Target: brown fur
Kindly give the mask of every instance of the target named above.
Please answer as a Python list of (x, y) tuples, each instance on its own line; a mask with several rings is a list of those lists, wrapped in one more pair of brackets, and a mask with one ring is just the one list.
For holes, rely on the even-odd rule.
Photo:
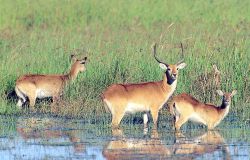
[(212, 129), (217, 126), (224, 117), (228, 114), (231, 98), (235, 93), (236, 95), (236, 90), (231, 93), (225, 93), (224, 96), (222, 90), (220, 95), (223, 96), (222, 104), (221, 106), (217, 106), (210, 104), (205, 104), (200, 102), (193, 97), (185, 93), (183, 93), (172, 98), (174, 99), (169, 103), (170, 109), (169, 107), (171, 114), (173, 114), (174, 115), (176, 120), (175, 125), (176, 130), (179, 130), (182, 125), (189, 120), (195, 121), (201, 123), (208, 126), (208, 129)]
[[(150, 82), (138, 84), (114, 84), (109, 87), (104, 91), (102, 96), (103, 100), (109, 107), (112, 114), (112, 126), (118, 126), (128, 107), (132, 103), (141, 106), (148, 109), (138, 110), (143, 111), (151, 111), (154, 123), (156, 125), (158, 117), (158, 112), (174, 91), (176, 87), (178, 74), (177, 65), (169, 65), (169, 68), (171, 68), (173, 74), (176, 74), (176, 80), (171, 85), (167, 83), (168, 79), (165, 73), (162, 81), (154, 82)], [(136, 106), (134, 112), (138, 112)]]
[[(86, 70), (84, 64), (87, 58), (86, 56), (84, 60), (79, 60), (75, 59), (73, 64), (71, 67), (70, 73), (65, 75), (38, 75), (32, 74), (21, 76), (21, 77), (17, 79), (16, 84), (15, 90), (19, 98), (18, 106), (21, 106), (26, 101), (26, 97), (29, 98), (30, 104), (30, 105), (34, 110), (35, 101), (38, 96), (39, 98), (39, 94), (43, 94), (45, 95), (40, 97), (53, 97), (53, 102), (56, 101), (62, 92), (65, 86), (69, 81), (73, 80), (77, 77), (78, 73)], [(43, 93), (37, 93), (39, 90)]]
[[(126, 112), (133, 112), (131, 113), (142, 111), (146, 112), (150, 111), (152, 115), (155, 126), (156, 126), (158, 118), (158, 113), (164, 104), (173, 93), (176, 87), (178, 75), (178, 69), (182, 69), (187, 65), (181, 61), (181, 62), (173, 65), (169, 65), (160, 61), (156, 56), (156, 43), (153, 47), (154, 56), (157, 61), (162, 69), (166, 70), (162, 81), (154, 82), (150, 82), (135, 84), (114, 84), (107, 88), (103, 93), (102, 98), (106, 105), (109, 109), (112, 115), (112, 126), (117, 127), (120, 123), (123, 117)], [(147, 123), (144, 115), (144, 126)]]

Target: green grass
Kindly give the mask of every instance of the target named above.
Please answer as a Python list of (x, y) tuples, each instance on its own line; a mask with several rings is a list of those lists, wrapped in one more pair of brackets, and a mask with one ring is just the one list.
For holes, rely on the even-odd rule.
[[(250, 67), (249, 63), (250, 55), (250, 18), (249, 14), (250, 2), (246, 0), (240, 2), (236, 0), (204, 1), (193, 0), (189, 1), (174, 0), (165, 2), (159, 1), (111, 1), (107, 0), (101, 1), (96, 0), (90, 1), (54, 1), (50, 0), (26, 1), (19, 0), (13, 1), (0, 0), (0, 83), (0, 114), (24, 114), (27, 110), (20, 112), (15, 106), (16, 100), (8, 100), (6, 94), (13, 91), (16, 79), (21, 75), (28, 73), (50, 74), (57, 73), (67, 73), (70, 66), (69, 55), (75, 51), (88, 56), (89, 60), (86, 72), (79, 75), (74, 83), (67, 89), (60, 106), (59, 116), (90, 117), (94, 114), (98, 117), (102, 117), (106, 112), (100, 99), (100, 93), (108, 86), (113, 83), (132, 83), (161, 80), (163, 73), (152, 56), (150, 47), (153, 42), (159, 43), (158, 56), (168, 63), (175, 63), (183, 58), (188, 66), (180, 72), (176, 93), (188, 92), (203, 101), (210, 95), (205, 97), (194, 90), (194, 82), (198, 76), (210, 71), (213, 64), (217, 64), (222, 73), (222, 90), (230, 92), (234, 89), (238, 90), (237, 96), (233, 98), (233, 105), (230, 112), (238, 114), (240, 118), (247, 119), (249, 115), (250, 88), (249, 79)], [(49, 104), (41, 102), (36, 107), (46, 113), (50, 112)], [(181, 42), (185, 45), (184, 55), (180, 54), (180, 49), (171, 47), (179, 44)], [(218, 95), (214, 103), (221, 103)], [(166, 28), (172, 23), (174, 23), (172, 27)], [(107, 112), (104, 117), (110, 117)]]

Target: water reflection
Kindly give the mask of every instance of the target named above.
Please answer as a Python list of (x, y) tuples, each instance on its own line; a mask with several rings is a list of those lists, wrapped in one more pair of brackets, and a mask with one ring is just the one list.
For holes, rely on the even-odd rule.
[(217, 158), (230, 159), (230, 156), (229, 149), (224, 139), (220, 133), (216, 131), (209, 131), (198, 137), (190, 138), (188, 138), (182, 135), (180, 135), (176, 138), (176, 142), (172, 147), (172, 152), (174, 156), (181, 157), (185, 159), (193, 159), (197, 157), (203, 157), (203, 154), (206, 158), (210, 154), (216, 153), (215, 154)]
[(88, 129), (84, 130), (81, 126), (81, 121), (76, 121), (60, 119), (46, 118), (17, 118), (15, 125), (15, 133), (13, 137), (8, 135), (0, 140), (0, 146), (3, 144), (7, 144), (5, 148), (0, 148), (0, 155), (4, 155), (0, 159), (82, 159), (103, 159), (101, 152), (102, 150), (102, 146), (96, 145), (85, 145), (95, 142), (87, 139), (84, 135), (93, 136), (87, 134)]
[[(16, 129), (18, 133), (25, 141), (25, 142), (32, 141), (38, 144), (53, 145), (61, 145), (72, 144), (75, 152), (84, 152), (85, 148), (83, 144), (82, 145), (81, 140), (79, 136), (79, 130), (71, 129), (72, 130), (62, 128), (62, 126), (58, 126), (58, 122), (57, 121), (52, 119), (30, 118), (25, 119), (21, 118), (17, 121)], [(60, 139), (64, 139), (63, 140), (60, 144)]]
[(151, 131), (153, 132), (149, 138), (129, 138), (125, 136), (124, 135), (122, 130), (113, 130), (113, 136), (117, 138), (115, 139), (110, 141), (104, 148), (103, 153), (104, 157), (108, 159), (108, 160), (125, 159), (138, 159), (142, 158), (153, 159), (162, 159), (167, 157), (171, 155), (171, 153), (168, 147), (163, 143), (159, 137), (158, 132), (155, 130)]
[(249, 136), (250, 132), (249, 128), (228, 128), (223, 130), (206, 132), (199, 129), (194, 130), (187, 129), (183, 134), (176, 135), (172, 130), (167, 128), (155, 130), (149, 129), (150, 133), (144, 135), (141, 128), (136, 128), (136, 126), (124, 126), (122, 130), (113, 130), (109, 127), (101, 124), (92, 124), (82, 120), (57, 119), (51, 118), (20, 118), (16, 117), (8, 119), (0, 117), (0, 159), (112, 159), (199, 159), (233, 159), (237, 158), (244, 159), (249, 159), (250, 138)]
[(200, 136), (193, 137), (189, 138), (181, 134), (178, 135), (175, 140), (175, 143), (171, 144), (166, 144), (159, 136), (158, 132), (155, 129), (149, 138), (137, 138), (127, 137), (123, 134), (121, 130), (114, 130), (113, 136), (117, 138), (110, 141), (104, 148), (103, 154), (105, 158), (110, 160), (117, 159), (137, 159), (141, 158), (154, 159), (170, 159), (178, 157), (178, 159), (193, 159), (199, 157), (204, 157), (208, 158), (209, 154), (213, 154), (217, 157), (220, 157), (224, 159), (230, 159), (230, 155), (229, 150), (225, 141), (223, 137), (216, 131), (209, 131)]

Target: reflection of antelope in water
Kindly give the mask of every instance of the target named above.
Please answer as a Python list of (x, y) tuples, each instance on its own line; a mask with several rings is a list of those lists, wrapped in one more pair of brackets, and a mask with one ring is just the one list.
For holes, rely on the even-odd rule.
[(17, 122), (16, 129), (19, 134), (25, 141), (34, 139), (41, 140), (50, 140), (62, 138), (65, 139), (65, 137), (69, 138), (69, 140), (73, 145), (75, 152), (83, 152), (85, 149), (84, 145), (81, 143), (81, 139), (77, 136), (78, 132), (77, 130), (56, 130), (52, 129), (54, 125), (54, 122), (48, 119), (44, 120), (45, 119), (32, 118), (28, 118), (30, 119), (21, 119)]
[(151, 138), (144, 139), (134, 138), (128, 138), (124, 137), (122, 132), (123, 131), (119, 130), (120, 133), (119, 138), (120, 139), (112, 140), (104, 147), (103, 154), (105, 158), (109, 160), (128, 159), (137, 159), (144, 158), (151, 159), (149, 158), (156, 159), (164, 159), (170, 156), (170, 151), (166, 146), (160, 139), (156, 130), (152, 130)]
[(172, 149), (173, 156), (177, 156), (179, 160), (180, 159), (194, 159), (205, 154), (213, 153), (217, 151), (221, 151), (223, 154), (223, 159), (230, 159), (230, 156), (229, 149), (226, 145), (224, 138), (216, 131), (208, 131), (207, 133), (203, 134), (203, 135), (193, 139), (185, 138), (184, 136), (177, 138), (177, 142), (172, 146), (173, 151)]
[(216, 93), (213, 91), (220, 89), (221, 83), (221, 73), (218, 69), (216, 65), (211, 66), (213, 67), (211, 71), (198, 76), (194, 82), (193, 83), (192, 90), (194, 91), (194, 95), (203, 95), (201, 96), (205, 98), (205, 101), (215, 101), (216, 99)]

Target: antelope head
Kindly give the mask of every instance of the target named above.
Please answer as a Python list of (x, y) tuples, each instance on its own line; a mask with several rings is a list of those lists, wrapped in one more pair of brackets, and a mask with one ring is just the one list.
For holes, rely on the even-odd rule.
[(87, 60), (87, 57), (85, 57), (82, 59), (77, 59), (75, 55), (71, 55), (71, 60), (73, 64), (72, 67), (72, 69), (76, 69), (77, 71), (82, 72), (86, 70), (85, 64)]
[(233, 90), (232, 93), (224, 93), (220, 90), (217, 90), (217, 92), (221, 97), (222, 95), (222, 106), (226, 107), (230, 105), (231, 101), (231, 99), (237, 92), (237, 90)]
[(156, 57), (156, 44), (154, 44), (153, 47), (153, 51), (154, 57), (159, 64), (160, 68), (162, 68), (165, 72), (168, 79), (169, 80), (171, 80), (173, 82), (177, 79), (178, 75), (179, 68), (180, 69), (182, 69), (186, 67), (186, 63), (182, 62), (184, 61), (182, 60), (175, 64), (168, 64), (161, 61)]

